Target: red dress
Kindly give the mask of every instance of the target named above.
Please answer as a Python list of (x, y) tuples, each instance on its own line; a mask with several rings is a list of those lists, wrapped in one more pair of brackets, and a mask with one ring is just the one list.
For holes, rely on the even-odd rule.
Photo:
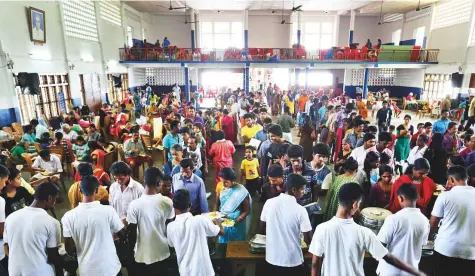
[(234, 143), (236, 137), (234, 129), (234, 123), (232, 117), (228, 115), (224, 115), (221, 119), (221, 124), (223, 131), (225, 135), (225, 139), (228, 140), (229, 140)]
[(398, 178), (395, 182), (392, 187), (389, 203), (389, 209), (393, 214), (397, 212), (401, 209), (397, 196), (397, 191), (403, 184), (408, 183), (412, 183), (416, 187), (418, 194), (419, 198), (417, 201), (417, 206), (423, 214), (427, 216), (427, 206), (432, 197), (433, 194), (437, 187), (433, 180), (428, 177), (424, 177), (422, 182), (419, 184), (414, 184), (412, 179), (407, 175), (403, 175)]
[(334, 162), (336, 162), (337, 157), (341, 149), (344, 132), (342, 127), (341, 127), (337, 129), (336, 134), (335, 155), (334, 153)]
[(215, 186), (220, 180), (218, 175), (222, 168), (228, 167), (233, 168), (233, 155), (236, 151), (234, 146), (232, 142), (228, 140), (219, 140), (212, 144), (210, 149), (209, 154), (213, 159), (213, 163), (215, 170)]

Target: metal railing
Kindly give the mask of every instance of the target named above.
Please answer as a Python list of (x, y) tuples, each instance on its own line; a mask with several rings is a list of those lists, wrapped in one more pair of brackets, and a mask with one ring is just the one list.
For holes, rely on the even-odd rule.
[(339, 61), (356, 62), (360, 61), (373, 62), (438, 62), (439, 49), (411, 49), (407, 50), (365, 49), (354, 49), (334, 47), (335, 48), (324, 50), (307, 50), (291, 48), (257, 48), (239, 49), (233, 48), (225, 49), (181, 48), (119, 48), (121, 61), (170, 61), (199, 62), (220, 61), (227, 62), (231, 61), (235, 62), (240, 61), (267, 61), (271, 62), (286, 61), (306, 61), (310, 62), (329, 61)]

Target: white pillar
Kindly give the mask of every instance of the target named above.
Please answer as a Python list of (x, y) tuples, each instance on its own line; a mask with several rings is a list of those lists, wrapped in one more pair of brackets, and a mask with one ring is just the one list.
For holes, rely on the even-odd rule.
[(196, 48), (200, 48), (201, 43), (201, 39), (199, 33), (200, 35), (200, 27), (199, 23), (200, 21), (200, 17), (199, 13), (196, 13), (195, 16), (195, 22), (198, 22), (193, 24), (195, 24), (196, 47)]
[(249, 47), (248, 42), (248, 9), (244, 10), (244, 34), (243, 32), (244, 40), (244, 48), (248, 48)]
[(100, 12), (100, 4), (99, 0), (94, 2), (95, 8), (95, 13), (96, 21), (98, 36), (98, 43), (100, 48), (101, 62), (100, 80), (101, 86), (101, 98), (103, 102), (106, 102), (106, 96), (108, 89), (108, 85), (106, 73), (106, 69), (107, 63), (104, 56), (104, 49), (102, 41), (105, 39), (102, 37), (103, 33), (103, 29)]
[(349, 44), (353, 43), (354, 33), (355, 17), (355, 11), (353, 10), (352, 9), (350, 15), (350, 19), (349, 36)]
[(300, 46), (301, 42), (301, 32), (302, 26), (301, 11), (297, 11), (297, 45)]
[[(190, 23), (191, 31), (190, 29), (191, 41), (191, 47), (193, 50), (196, 46), (195, 28), (195, 23)], [(195, 14), (194, 9), (190, 9), (190, 17), (189, 21), (191, 22), (195, 22)]]

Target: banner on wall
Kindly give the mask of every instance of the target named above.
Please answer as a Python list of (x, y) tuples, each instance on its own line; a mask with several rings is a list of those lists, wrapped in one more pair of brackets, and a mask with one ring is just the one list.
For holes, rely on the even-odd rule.
[(58, 94), (58, 101), (59, 109), (65, 113), (67, 113), (65, 100), (64, 95), (64, 94), (61, 90)]

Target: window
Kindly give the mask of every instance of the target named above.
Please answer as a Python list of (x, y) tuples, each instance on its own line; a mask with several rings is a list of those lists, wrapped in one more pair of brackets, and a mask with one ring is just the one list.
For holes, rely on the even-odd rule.
[[(333, 29), (333, 22), (306, 22), (302, 24), (301, 37), (301, 44), (305, 46), (305, 48), (310, 50), (321, 49), (330, 49), (333, 45), (333, 36), (334, 38)], [(292, 43), (297, 45), (297, 33), (298, 25), (293, 23), (292, 32)]]
[(131, 26), (127, 26), (127, 43), (129, 47), (132, 47), (133, 45), (133, 35), (132, 28)]
[(394, 45), (399, 45), (401, 36), (401, 29), (399, 29), (397, 30), (392, 32), (392, 43), (394, 43)]
[(100, 2), (100, 11), (101, 17), (102, 19), (119, 26), (122, 26), (122, 23), (120, 9), (115, 2), (108, 0), (107, 1), (103, 0), (101, 1)]
[(94, 2), (90, 0), (86, 0), (82, 1), (63, 1), (62, 4), (64, 23), (66, 34), (68, 36), (76, 38), (94, 41), (98, 42), (98, 35)]
[(451, 74), (425, 74), (424, 80), (423, 93), (423, 97), (422, 95), (423, 100), (435, 100), (443, 98), (447, 95), (452, 95), (453, 89), (451, 79)]
[(424, 42), (425, 26), (421, 26), (423, 27), (416, 28), (413, 33), (413, 38), (417, 40), (416, 41), (415, 45), (418, 46), (423, 46)]
[(462, 23), (469, 21), (472, 10), (472, 6), (473, 0), (459, 0), (455, 1), (446, 1), (440, 2), (436, 5), (435, 12), (435, 17), (433, 27), (433, 29), (442, 28)]
[(18, 98), (21, 116), (21, 123), (24, 125), (29, 124), (30, 120), (42, 116), (48, 119), (59, 115), (61, 111), (67, 112), (69, 111), (68, 106), (71, 102), (71, 98), (68, 80), (68, 75), (40, 75), (40, 88), (41, 92), (37, 95), (23, 94), (19, 87), (17, 87), (17, 98)]
[(243, 29), (242, 22), (201, 22), (201, 43), (203, 48), (213, 48), (224, 49), (230, 47), (243, 48)]

